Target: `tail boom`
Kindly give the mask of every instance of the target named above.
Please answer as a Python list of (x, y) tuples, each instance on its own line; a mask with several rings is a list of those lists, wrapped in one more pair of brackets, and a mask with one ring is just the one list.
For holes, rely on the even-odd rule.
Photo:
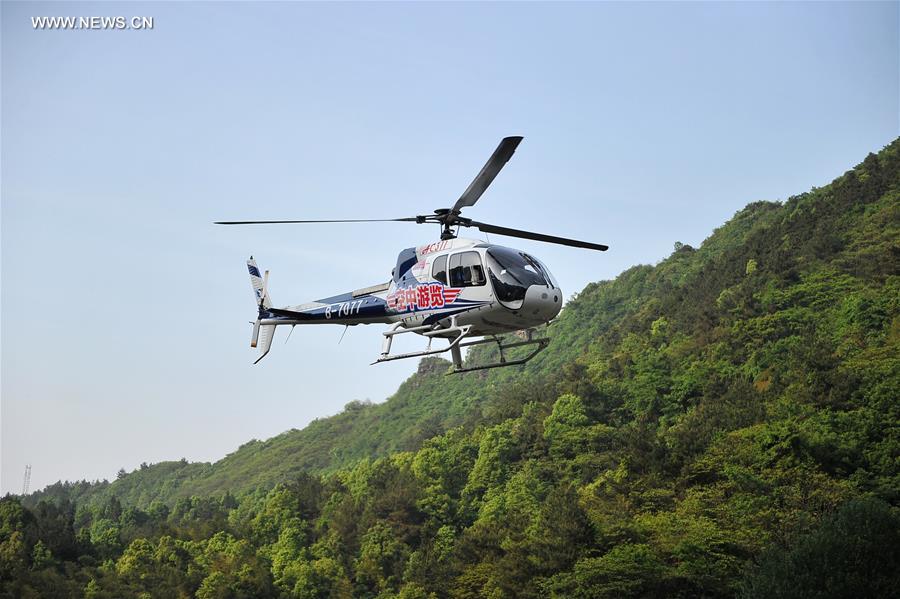
[(261, 272), (252, 255), (247, 262), (251, 285), (257, 303), (258, 313), (253, 325), (250, 346), (259, 350), (259, 356), (254, 363), (261, 361), (270, 351), (276, 328), (282, 325), (315, 324), (334, 324), (349, 325), (383, 323), (395, 322), (398, 318), (396, 314), (389, 313), (386, 298), (389, 284), (382, 284), (300, 305), (273, 308), (268, 291), (268, 279), (269, 271)]

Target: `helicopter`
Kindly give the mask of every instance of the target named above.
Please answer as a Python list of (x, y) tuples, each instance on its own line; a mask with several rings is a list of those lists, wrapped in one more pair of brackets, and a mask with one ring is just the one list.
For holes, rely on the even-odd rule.
[[(563, 298), (559, 284), (542, 261), (526, 252), (483, 241), (458, 237), (459, 229), (472, 227), (487, 233), (606, 252), (609, 246), (477, 222), (461, 215), (462, 209), (474, 206), (512, 156), (523, 137), (504, 137), (482, 169), (451, 208), (438, 209), (431, 214), (389, 219), (291, 220), (217, 221), (219, 225), (403, 222), (438, 224), (442, 230), (438, 241), (400, 251), (389, 281), (306, 303), (275, 308), (268, 291), (269, 270), (262, 273), (252, 255), (246, 263), (258, 311), (252, 330), (250, 346), (259, 350), (258, 363), (270, 352), (276, 327), (315, 324), (338, 324), (348, 326), (363, 324), (387, 324), (380, 354), (373, 364), (450, 352), (453, 364), (448, 374), (525, 364), (549, 345), (549, 338), (537, 336), (537, 327), (550, 323), (561, 311)], [(499, 350), (499, 361), (480, 365), (463, 365), (462, 348), (494, 342)], [(404, 353), (391, 353), (393, 338), (402, 334), (418, 334), (427, 340), (426, 349)], [(523, 358), (507, 359), (505, 351), (516, 347), (528, 347), (530, 351)], [(431, 348), (434, 339), (445, 341), (446, 346)]]

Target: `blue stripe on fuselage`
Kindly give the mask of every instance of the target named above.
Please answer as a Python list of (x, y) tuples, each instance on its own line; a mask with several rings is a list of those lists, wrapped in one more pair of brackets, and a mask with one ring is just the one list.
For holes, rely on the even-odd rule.
[[(282, 309), (270, 309), (269, 312), (275, 316), (280, 317), (305, 321), (338, 321), (346, 319), (373, 318), (380, 318), (387, 315), (386, 303), (383, 299), (373, 296), (363, 296), (354, 300), (340, 300), (334, 301), (318, 300), (328, 305), (307, 310), (297, 311)], [(340, 298), (345, 296), (334, 296)]]

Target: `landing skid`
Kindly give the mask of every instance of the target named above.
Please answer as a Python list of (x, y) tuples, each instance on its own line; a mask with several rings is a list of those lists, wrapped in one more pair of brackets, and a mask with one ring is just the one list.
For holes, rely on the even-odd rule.
[[(493, 337), (460, 344), (461, 347), (490, 343), (496, 343), (500, 353), (500, 361), (495, 363), (485, 365), (462, 368), (461, 360), (457, 361), (454, 354), (454, 368), (447, 374), (454, 374), (523, 364), (529, 361), (549, 345), (550, 339), (546, 338), (531, 339), (523, 341), (507, 344), (503, 344), (499, 338)], [(529, 346), (532, 345), (536, 346), (528, 355), (520, 359), (514, 360), (506, 360), (504, 354), (504, 350), (516, 347)]]
[[(450, 327), (436, 329), (428, 325), (406, 328), (400, 323), (395, 324), (391, 329), (383, 333), (385, 337), (381, 354), (373, 364), (394, 360), (428, 356), (451, 351), (453, 369), (447, 374), (454, 374), (523, 364), (529, 361), (549, 345), (549, 338), (533, 338), (534, 329), (524, 330), (525, 340), (505, 344), (498, 336), (462, 342), (471, 335), (471, 325), (457, 326), (454, 317)], [(463, 368), (461, 348), (478, 345), (496, 342), (500, 355), (500, 362)], [(392, 355), (390, 353), (393, 337), (400, 334), (416, 332), (428, 338), (428, 346), (425, 350)], [(527, 356), (514, 360), (507, 360), (503, 350), (524, 346), (536, 346)], [(448, 338), (448, 347), (436, 349), (430, 348), (434, 337), (445, 337), (449, 335), (456, 335)]]

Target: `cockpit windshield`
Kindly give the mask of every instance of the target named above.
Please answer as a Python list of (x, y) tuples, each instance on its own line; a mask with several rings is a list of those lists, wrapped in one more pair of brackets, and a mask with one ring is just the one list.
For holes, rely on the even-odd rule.
[(516, 309), (520, 307), (525, 297), (527, 289), (532, 285), (549, 286), (550, 280), (542, 265), (536, 260), (527, 254), (513, 249), (493, 246), (486, 251), (490, 277), (497, 298), (502, 303)]

